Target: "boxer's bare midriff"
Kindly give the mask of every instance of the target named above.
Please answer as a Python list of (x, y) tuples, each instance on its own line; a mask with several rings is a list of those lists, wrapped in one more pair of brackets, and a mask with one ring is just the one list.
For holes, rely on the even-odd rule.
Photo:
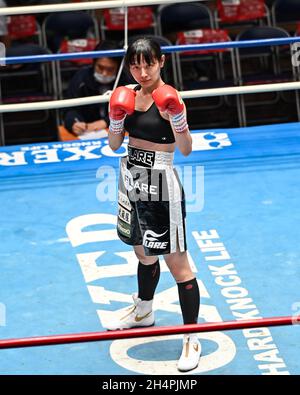
[(176, 144), (175, 143), (167, 144), (161, 144), (148, 141), (143, 139), (139, 139), (134, 137), (129, 137), (129, 145), (134, 146), (134, 147), (146, 150), (155, 151), (170, 152), (174, 152)]

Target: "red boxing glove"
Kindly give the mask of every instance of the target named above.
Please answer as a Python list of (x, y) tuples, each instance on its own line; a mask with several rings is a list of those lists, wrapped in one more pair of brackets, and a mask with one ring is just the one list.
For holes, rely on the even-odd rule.
[(178, 93), (172, 86), (166, 84), (156, 89), (152, 92), (152, 96), (155, 103), (160, 112), (167, 112), (170, 116), (174, 116), (179, 114), (184, 111), (184, 105), (182, 100)]
[(152, 91), (152, 96), (155, 103), (157, 107), (160, 112), (166, 112), (169, 114), (171, 123), (175, 132), (179, 133), (184, 132), (188, 130), (188, 126), (184, 109), (184, 104), (181, 98), (176, 90), (171, 86), (166, 84)]
[(124, 122), (126, 115), (129, 115), (133, 113), (135, 108), (135, 100), (136, 92), (133, 90), (124, 86), (122, 86), (115, 89), (112, 94), (110, 98), (109, 107), (109, 111), (110, 123), (109, 130), (114, 134), (118, 134), (124, 131)]

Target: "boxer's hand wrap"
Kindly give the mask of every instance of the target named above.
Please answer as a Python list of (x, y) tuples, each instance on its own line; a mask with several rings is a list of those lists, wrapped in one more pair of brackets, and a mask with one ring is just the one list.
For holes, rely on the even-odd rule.
[(188, 125), (185, 113), (183, 112), (179, 114), (174, 116), (170, 116), (170, 120), (174, 129), (176, 133), (180, 133), (184, 132), (188, 129)]
[(129, 88), (122, 86), (115, 89), (112, 94), (109, 103), (109, 116), (110, 120), (109, 131), (113, 134), (121, 134), (124, 130), (124, 122), (127, 114), (129, 115), (134, 112), (135, 104), (135, 98), (136, 92)]
[(122, 118), (124, 119), (119, 120), (115, 120), (111, 118), (110, 117), (109, 132), (115, 135), (120, 134), (123, 132), (124, 128), (124, 122), (126, 117)]
[(170, 121), (176, 133), (181, 133), (187, 131), (188, 127), (186, 116), (184, 110), (184, 105), (182, 100), (178, 93), (174, 88), (166, 84), (152, 91), (152, 96), (155, 103), (160, 112), (166, 112), (170, 117)]

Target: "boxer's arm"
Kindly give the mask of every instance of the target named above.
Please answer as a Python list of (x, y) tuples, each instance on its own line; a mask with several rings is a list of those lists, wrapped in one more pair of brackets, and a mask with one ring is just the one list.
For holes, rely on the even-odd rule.
[[(171, 121), (170, 123), (175, 137), (177, 147), (184, 156), (188, 156), (192, 151), (192, 137), (190, 133), (188, 125), (184, 132), (179, 133), (175, 131)], [(184, 105), (184, 113), (186, 117), (186, 110)]]
[(122, 144), (124, 139), (125, 134), (123, 133), (122, 133), (115, 135), (111, 133), (108, 133), (109, 147), (114, 151), (118, 150)]

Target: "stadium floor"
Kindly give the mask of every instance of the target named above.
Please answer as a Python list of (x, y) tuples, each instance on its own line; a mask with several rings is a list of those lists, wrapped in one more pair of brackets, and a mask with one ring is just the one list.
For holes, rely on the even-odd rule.
[[(124, 154), (126, 144), (114, 155), (108, 148), (106, 140), (64, 142), (4, 147), (0, 147), (0, 237), (1, 274), (0, 279), (0, 339), (58, 334), (101, 331), (103, 322), (115, 311), (132, 303), (131, 294), (136, 291), (136, 261), (130, 248), (118, 240), (115, 229), (116, 215), (116, 185), (118, 157)], [(300, 220), (299, 200), (300, 180), (300, 132), (298, 123), (256, 127), (193, 131), (193, 152), (187, 159), (177, 152), (175, 159), (187, 195), (187, 235), (189, 256), (199, 283), (201, 295), (199, 322), (222, 321), (299, 314), (300, 242), (299, 226)], [(0, 350), (0, 374), (94, 375), (177, 374), (176, 361), (181, 351), (181, 335), (5, 350)], [(189, 374), (222, 375), (257, 375), (275, 373), (296, 375), (300, 373), (299, 351), (299, 326), (288, 326), (198, 334), (203, 349), (199, 367)], [(176, 285), (162, 260), (162, 272), (155, 299), (156, 326), (182, 324)]]

